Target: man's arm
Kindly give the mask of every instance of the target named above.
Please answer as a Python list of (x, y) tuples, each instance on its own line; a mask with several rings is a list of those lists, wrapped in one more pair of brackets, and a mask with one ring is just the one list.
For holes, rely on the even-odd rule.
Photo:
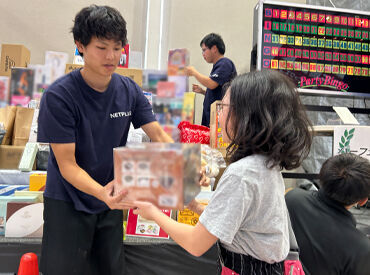
[(56, 159), (62, 176), (67, 181), (76, 188), (81, 191), (88, 194), (93, 196), (104, 202), (112, 209), (123, 209), (124, 205), (121, 201), (125, 196), (127, 192), (122, 192), (119, 194), (114, 196), (112, 195), (113, 189), (113, 185), (114, 181), (110, 182), (105, 186), (103, 186), (90, 177), (89, 174), (78, 165), (75, 158), (75, 143), (67, 143), (63, 144), (55, 143), (50, 144)]
[(172, 143), (174, 142), (172, 138), (164, 131), (157, 121), (155, 121), (146, 124), (140, 127), (143, 129), (143, 130), (149, 137), (152, 141), (157, 142)]
[(211, 78), (200, 73), (192, 66), (189, 66), (185, 68), (185, 73), (189, 76), (194, 76), (201, 84), (210, 89), (214, 89), (218, 87), (219, 85), (218, 83), (211, 79)]

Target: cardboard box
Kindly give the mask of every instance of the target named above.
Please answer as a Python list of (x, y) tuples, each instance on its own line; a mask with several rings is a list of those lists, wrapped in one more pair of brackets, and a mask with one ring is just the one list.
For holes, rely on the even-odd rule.
[(222, 134), (221, 126), (219, 120), (219, 113), (221, 109), (221, 105), (222, 101), (215, 101), (215, 102), (211, 104), (210, 123), (210, 147), (213, 148), (222, 149), (226, 149), (229, 145), (229, 143), (224, 142), (224, 140)]
[(47, 174), (45, 173), (36, 173), (30, 175), (29, 187), (29, 191), (44, 191), (45, 189)]
[[(142, 70), (138, 69), (132, 69), (117, 67), (115, 71), (115, 73), (128, 77), (135, 81), (140, 87), (142, 87), (143, 77)], [(76, 64), (66, 64), (66, 68), (65, 72), (66, 74), (76, 69), (84, 67), (82, 66), (84, 65)]]
[(14, 67), (27, 67), (27, 66), (30, 62), (30, 52), (26, 47), (22, 45), (8, 44), (2, 44), (0, 68), (0, 75), (5, 76), (10, 76), (11, 74), (11, 68)]
[(18, 169), (19, 163), (20, 161), (25, 147), (23, 146), (0, 145), (0, 169)]

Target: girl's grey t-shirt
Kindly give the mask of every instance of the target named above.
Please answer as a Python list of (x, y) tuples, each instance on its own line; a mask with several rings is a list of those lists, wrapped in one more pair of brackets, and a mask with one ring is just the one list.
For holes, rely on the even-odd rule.
[(208, 205), (200, 216), (199, 221), (210, 233), (219, 238), (223, 246), (227, 249), (233, 252), (249, 255), (257, 259), (270, 263), (280, 262), (285, 259), (289, 251), (289, 239), (287, 213), (287, 209), (284, 197), (285, 188), (282, 176), (279, 167), (275, 167), (270, 169), (266, 167), (266, 157), (261, 155), (251, 155), (231, 164), (225, 171), (218, 184), (217, 188)]

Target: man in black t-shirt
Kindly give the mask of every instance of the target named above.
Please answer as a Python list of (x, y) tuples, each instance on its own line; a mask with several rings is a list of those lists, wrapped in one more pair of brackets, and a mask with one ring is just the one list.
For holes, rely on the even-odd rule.
[(49, 143), (51, 148), (48, 164), (46, 188), (44, 194), (44, 227), (40, 270), (47, 275), (61, 274), (65, 275), (98, 274), (117, 275), (123, 272), (122, 249), (123, 227), (123, 200), (125, 192), (113, 196), (113, 148), (126, 145), (130, 122), (136, 128), (141, 127), (151, 140), (161, 142), (172, 142), (171, 138), (163, 131), (153, 115), (151, 106), (139, 86), (130, 79), (114, 73), (120, 59), (122, 48), (126, 43), (126, 22), (115, 8), (93, 5), (83, 9), (76, 15), (72, 31), (77, 48), (84, 59), (83, 69), (73, 71), (54, 82), (44, 93), (41, 101), (38, 122), (38, 141)]
[(318, 191), (308, 191), (296, 188), (286, 194), (286, 201), (290, 216), (292, 225), (300, 251), (300, 258), (306, 270), (313, 275), (334, 275), (338, 274), (359, 275), (370, 275), (370, 241), (363, 233), (356, 229), (356, 221), (348, 210), (355, 205), (364, 205), (367, 201), (370, 194), (370, 162), (366, 159), (353, 154), (341, 154), (328, 159), (323, 165), (320, 172), (320, 181), (322, 188)]
[(188, 76), (194, 76), (200, 83), (206, 87), (206, 91), (198, 85), (194, 84), (192, 90), (197, 93), (205, 95), (203, 106), (202, 125), (209, 127), (210, 121), (210, 107), (213, 102), (217, 100), (222, 100), (223, 92), (222, 88), (224, 84), (232, 80), (236, 75), (236, 68), (232, 61), (224, 56), (225, 50), (225, 45), (221, 37), (217, 34), (211, 33), (204, 37), (200, 43), (203, 56), (206, 62), (213, 64), (213, 67), (209, 77), (198, 72), (194, 67), (190, 66), (186, 67), (185, 71)]

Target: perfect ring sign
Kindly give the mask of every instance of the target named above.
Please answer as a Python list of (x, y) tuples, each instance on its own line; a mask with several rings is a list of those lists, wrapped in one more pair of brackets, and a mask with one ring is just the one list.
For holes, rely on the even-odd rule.
[(333, 151), (333, 155), (336, 155), (344, 153), (352, 153), (368, 159), (370, 160), (370, 126), (360, 126), (346, 125), (344, 126), (338, 126), (334, 127)]

